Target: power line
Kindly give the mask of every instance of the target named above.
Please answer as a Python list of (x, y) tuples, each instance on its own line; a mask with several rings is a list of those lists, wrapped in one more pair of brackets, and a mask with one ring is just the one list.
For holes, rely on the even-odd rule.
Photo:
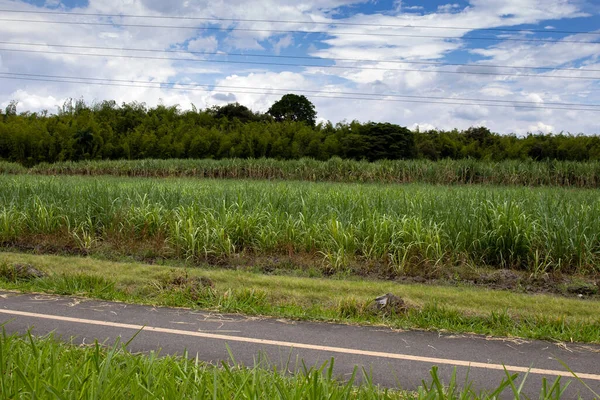
[(313, 56), (280, 55), (236, 53), (216, 51), (214, 52), (204, 52), (185, 50), (166, 49), (162, 50), (158, 49), (128, 48), (99, 46), (35, 43), (0, 41), (0, 44), (28, 46), (70, 48), (83, 49), (106, 50), (131, 51), (158, 53), (183, 53), (204, 56), (232, 56), (262, 58), (301, 59), (313, 60), (365, 62), (382, 63), (411, 64), (420, 65), (453, 66), (480, 68), (505, 68), (531, 70), (567, 71), (588, 72), (600, 72), (600, 69), (589, 69), (571, 68), (549, 67), (518, 66), (491, 64), (474, 64), (420, 61), (402, 60), (396, 59), (392, 60), (347, 58), (336, 58)]
[(166, 16), (125, 14), (113, 14), (55, 11), (13, 10), (0, 9), (1, 13), (14, 13), (52, 15), (69, 15), (116, 18), (137, 18), (160, 19), (203, 21), (209, 22), (213, 21), (220, 22), (251, 22), (274, 23), (306, 24), (323, 25), (353, 26), (372, 27), (401, 28), (445, 29), (451, 30), (482, 31), (517, 32), (547, 33), (572, 34), (579, 34), (600, 35), (600, 32), (538, 29), (494, 28), (480, 28), (449, 26), (440, 26), (405, 24), (406, 25), (394, 24), (355, 23), (332, 20), (330, 22), (306, 20), (280, 20), (258, 19), (227, 18), (213, 17)]
[[(146, 81), (117, 79), (86, 77), (81, 77), (54, 75), (5, 72), (0, 72), (2, 74), (30, 77), (57, 78), (62, 79), (77, 79), (97, 81), (102, 81), (162, 85), (172, 85), (196, 87), (209, 88), (243, 89), (260, 90), (269, 90), (287, 92), (322, 93), (328, 93), (321, 90), (314, 90), (290, 88), (272, 88), (224, 85), (179, 83), (160, 81), (154, 81), (150, 82)], [(349, 92), (335, 92), (336, 95), (365, 96), (390, 97), (436, 100), (469, 101), (485, 102), (504, 103), (512, 104), (516, 103), (534, 105), (539, 105), (539, 103), (531, 101), (522, 101), (494, 99), (466, 98), (431, 96), (401, 95), (396, 93), (381, 93)], [(544, 105), (570, 106), (593, 107), (600, 107), (600, 104), (565, 103), (551, 102), (545, 102)]]
[(233, 31), (256, 32), (264, 32), (284, 34), (284, 33), (301, 34), (317, 34), (333, 36), (343, 36), (347, 35), (354, 36), (397, 37), (461, 40), (507, 41), (529, 42), (550, 43), (567, 43), (590, 44), (600, 44), (600, 41), (563, 40), (543, 39), (508, 38), (488, 37), (458, 37), (435, 35), (423, 35), (405, 34), (362, 32), (330, 32), (324, 31), (290, 30), (262, 29), (231, 27), (226, 28), (216, 27), (205, 27), (185, 26), (163, 25), (135, 24), (92, 22), (68, 21), (51, 21), (19, 19), (0, 18), (0, 21), (9, 22), (44, 23), (45, 24), (79, 25), (102, 26), (108, 26), (113, 27), (117, 26), (126, 27), (149, 28), (185, 29), (200, 30)]
[(500, 76), (511, 77), (529, 77), (555, 79), (600, 80), (600, 77), (576, 76), (551, 75), (529, 74), (517, 74), (490, 72), (474, 71), (458, 71), (436, 70), (401, 68), (392, 68), (357, 66), (324, 65), (306, 64), (300, 64), (269, 62), (246, 61), (232, 60), (196, 59), (177, 57), (162, 57), (146, 56), (127, 54), (114, 54), (82, 53), (58, 51), (15, 49), (0, 48), (1, 51), (48, 54), (101, 57), (107, 57), (177, 61), (196, 62), (226, 64), (294, 67), (306, 67), (336, 69), (357, 70), (405, 71), (403, 72), (409, 72), (432, 73), (470, 75)]
[[(135, 84), (136, 81), (130, 81), (112, 79), (80, 77), (75, 77), (27, 74), (16, 74), (0, 72), (0, 79), (35, 81), (63, 83), (86, 84), (105, 86), (129, 87), (155, 89), (187, 91), (194, 90), (207, 91), (211, 85), (203, 85), (137, 81), (142, 84)], [(393, 98), (389, 100), (388, 95), (379, 95), (380, 98), (369, 97), (335, 96), (339, 93), (329, 93), (333, 95), (314, 94), (310, 97), (346, 100), (356, 100), (434, 104), (440, 104), (460, 106), (481, 106), (530, 109), (553, 110), (590, 111), (599, 111), (598, 109), (590, 108), (554, 107), (513, 104), (500, 104), (465, 102), (460, 99), (436, 97), (416, 96), (406, 99)], [(250, 94), (270, 96), (281, 96), (281, 93), (275, 93), (271, 91), (284, 91), (307, 92), (326, 93), (322, 91), (275, 89), (252, 87), (239, 87), (245, 89), (261, 91), (226, 90), (226, 92), (234, 94)], [(580, 107), (596, 107), (600, 105), (592, 105), (576, 104)], [(190, 87), (161, 86), (165, 84), (183, 86), (189, 85)], [(355, 93), (361, 96), (378, 96), (375, 94), (365, 94)], [(222, 86), (214, 85), (213, 90)], [(492, 100), (478, 100), (482, 101), (494, 101)], [(264, 92), (268, 89), (272, 92)]]

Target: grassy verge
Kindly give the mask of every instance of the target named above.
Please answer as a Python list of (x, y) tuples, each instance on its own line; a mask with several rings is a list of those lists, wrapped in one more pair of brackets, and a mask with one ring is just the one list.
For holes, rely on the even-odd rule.
[[(25, 281), (17, 279), (5, 273), (0, 282), (0, 288), (83, 296), (155, 305), (192, 307), (223, 312), (234, 312), (300, 319), (367, 324), (379, 324), (402, 329), (410, 328), (551, 340), (600, 343), (600, 301), (539, 294), (535, 295), (480, 288), (403, 284), (387, 281), (348, 279), (343, 280), (292, 276), (268, 275), (246, 271), (208, 268), (177, 268), (168, 266), (104, 261), (85, 257), (70, 257), (8, 253), (0, 253), (1, 266), (5, 270), (16, 263), (30, 264), (47, 273), (47, 277)], [(410, 307), (407, 312), (382, 314), (372, 310), (369, 305), (374, 298), (388, 292), (403, 298)]]
[[(384, 389), (374, 385), (367, 372), (355, 369), (354, 374), (343, 382), (336, 379), (333, 359), (317, 367), (297, 366), (294, 374), (287, 372), (290, 366), (274, 368), (260, 358), (253, 367), (246, 367), (233, 361), (216, 366), (189, 359), (189, 355), (159, 357), (159, 353), (135, 354), (128, 352), (126, 345), (118, 342), (109, 347), (102, 346), (97, 342), (90, 346), (82, 347), (61, 343), (51, 336), (40, 337), (8, 335), (4, 333), (0, 338), (0, 399), (33, 398), (86, 399), (179, 399), (186, 398), (209, 399), (345, 399), (434, 399), (443, 400), (466, 399), (495, 399), (502, 394), (509, 394), (521, 399), (520, 391), (515, 382), (517, 375), (507, 375), (496, 388), (482, 392), (475, 392), (468, 381), (464, 387), (459, 388), (455, 374), (446, 385), (439, 378), (435, 366), (431, 372), (431, 379), (424, 377), (423, 385), (414, 392)], [(553, 384), (545, 380), (540, 391), (540, 399), (559, 399), (567, 385), (561, 384), (559, 377)], [(357, 376), (363, 378), (360, 382), (356, 381)]]

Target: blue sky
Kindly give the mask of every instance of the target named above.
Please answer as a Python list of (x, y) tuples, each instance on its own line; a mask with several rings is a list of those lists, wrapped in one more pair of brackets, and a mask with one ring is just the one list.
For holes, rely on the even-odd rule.
[[(69, 98), (83, 98), (89, 102), (113, 99), (120, 103), (134, 101), (165, 105), (179, 104), (182, 109), (210, 107), (236, 101), (262, 112), (287, 91), (306, 95), (315, 104), (321, 121), (388, 121), (410, 127), (450, 129), (484, 125), (499, 133), (562, 132), (600, 134), (596, 110), (600, 100), (600, 2), (596, 0), (470, 0), (466, 1), (334, 0), (171, 0), (32, 0), (26, 1), (0, 0), (0, 37), (0, 106), (4, 107), (12, 100), (19, 100), (19, 111), (55, 110)], [(59, 21), (86, 22), (82, 24), (46, 23)], [(182, 16), (202, 19), (168, 19)], [(118, 17), (126, 14), (140, 17)]]

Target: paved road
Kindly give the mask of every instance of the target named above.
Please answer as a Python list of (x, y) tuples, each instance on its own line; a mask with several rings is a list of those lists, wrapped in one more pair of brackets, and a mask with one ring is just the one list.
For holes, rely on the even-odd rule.
[[(5, 326), (8, 332), (25, 332), (30, 328), (34, 334), (45, 334), (52, 331), (66, 339), (75, 337), (76, 341), (88, 343), (95, 339), (111, 342), (120, 336), (124, 342), (143, 329), (130, 345), (131, 351), (147, 351), (161, 348), (163, 354), (180, 354), (186, 349), (194, 357), (197, 353), (202, 360), (216, 362), (229, 359), (228, 346), (237, 360), (251, 366), (259, 354), (266, 355), (269, 361), (279, 367), (289, 364), (292, 371), (299, 360), (304, 360), (307, 365), (319, 365), (335, 356), (335, 372), (340, 379), (350, 375), (356, 365), (371, 371), (375, 382), (388, 387), (417, 388), (423, 379), (427, 380), (431, 366), (438, 365), (446, 383), (455, 367), (463, 380), (467, 373), (478, 389), (494, 387), (505, 377), (503, 367), (515, 372), (531, 371), (526, 384), (528, 393), (537, 397), (543, 376), (553, 381), (557, 376), (564, 376), (563, 383), (571, 377), (557, 360), (562, 360), (600, 394), (600, 346), (588, 346), (572, 344), (562, 345), (548, 342), (501, 339), (462, 335), (444, 335), (430, 332), (402, 331), (373, 327), (362, 327), (320, 323), (311, 323), (200, 312), (184, 309), (162, 308), (44, 295), (26, 295), (0, 291), (0, 323), (8, 322)], [(580, 383), (573, 380), (569, 389), (568, 398), (574, 398), (579, 391), (585, 399), (593, 397)]]

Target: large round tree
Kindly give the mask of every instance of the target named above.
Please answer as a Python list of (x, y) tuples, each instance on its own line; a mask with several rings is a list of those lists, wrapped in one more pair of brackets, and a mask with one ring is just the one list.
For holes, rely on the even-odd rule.
[(304, 122), (310, 126), (315, 126), (317, 113), (314, 106), (304, 95), (286, 94), (278, 101), (273, 104), (267, 112), (267, 114), (271, 115), (275, 120), (280, 122), (286, 120)]

